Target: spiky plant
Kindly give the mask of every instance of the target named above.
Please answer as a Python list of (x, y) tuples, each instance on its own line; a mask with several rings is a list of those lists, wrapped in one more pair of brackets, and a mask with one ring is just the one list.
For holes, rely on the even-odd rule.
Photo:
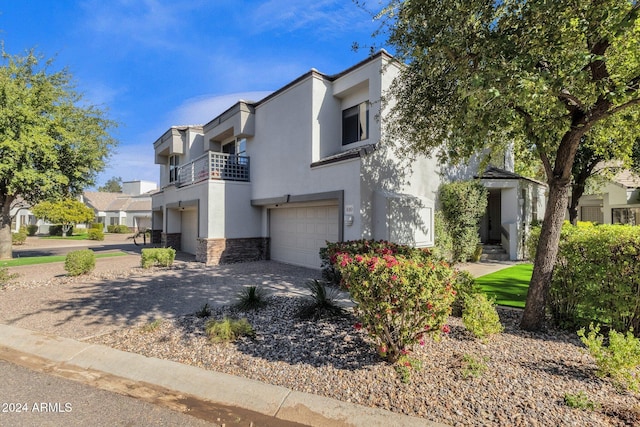
[(239, 292), (238, 297), (239, 301), (237, 302), (236, 307), (242, 310), (255, 310), (263, 307), (267, 305), (266, 299), (267, 295), (263, 288), (255, 286), (244, 287), (246, 288)]
[(300, 318), (307, 319), (317, 320), (324, 317), (340, 316), (344, 314), (344, 310), (336, 304), (335, 299), (337, 295), (337, 288), (326, 287), (325, 283), (314, 279), (305, 284), (311, 293), (306, 302), (297, 313)]

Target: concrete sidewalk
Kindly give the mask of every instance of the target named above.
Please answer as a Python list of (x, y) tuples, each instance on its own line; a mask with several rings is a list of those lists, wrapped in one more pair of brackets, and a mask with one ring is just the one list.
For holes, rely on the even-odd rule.
[(207, 419), (203, 414), (216, 414), (216, 422), (233, 425), (286, 426), (306, 425), (313, 426), (361, 426), (365, 427), (408, 426), (420, 426), (435, 427), (444, 425), (379, 409), (362, 406), (229, 375), (168, 361), (125, 352), (105, 347), (0, 324), (0, 359), (39, 371), (75, 380), (103, 389), (131, 396)]

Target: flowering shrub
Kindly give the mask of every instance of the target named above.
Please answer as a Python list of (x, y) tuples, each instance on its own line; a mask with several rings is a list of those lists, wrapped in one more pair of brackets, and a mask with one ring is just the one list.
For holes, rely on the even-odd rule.
[(439, 337), (441, 332), (448, 332), (448, 327), (445, 322), (451, 311), (451, 306), (456, 292), (453, 288), (456, 272), (445, 263), (428, 260), (412, 259), (402, 255), (368, 253), (362, 254), (338, 253), (335, 257), (335, 265), (342, 277), (342, 287), (350, 292), (352, 300), (357, 304), (354, 310), (361, 323), (356, 324), (356, 328), (364, 328), (375, 342), (379, 355), (392, 363), (401, 362), (403, 370), (412, 367), (412, 361), (407, 356), (416, 343), (423, 345), (427, 336)]
[(382, 240), (378, 241), (368, 240), (358, 240), (342, 242), (326, 242), (327, 247), (320, 249), (320, 255), (322, 262), (322, 273), (325, 280), (336, 285), (341, 284), (341, 278), (340, 273), (335, 266), (338, 254), (350, 254), (351, 256), (368, 254), (381, 256), (388, 255), (400, 255), (421, 262), (426, 262), (432, 258), (432, 254), (429, 248), (416, 248)]

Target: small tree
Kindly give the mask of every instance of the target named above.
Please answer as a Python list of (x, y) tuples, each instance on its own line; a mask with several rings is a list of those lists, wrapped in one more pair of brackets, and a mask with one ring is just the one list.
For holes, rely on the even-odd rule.
[(65, 199), (57, 202), (43, 201), (32, 208), (32, 212), (36, 217), (45, 219), (51, 222), (62, 225), (63, 236), (67, 236), (67, 234), (73, 225), (80, 223), (85, 223), (94, 219), (95, 215), (94, 211), (79, 201), (74, 199)]
[(104, 186), (97, 187), (99, 192), (104, 192), (121, 193), (122, 191), (122, 178), (120, 177), (113, 177), (107, 181), (106, 182)]

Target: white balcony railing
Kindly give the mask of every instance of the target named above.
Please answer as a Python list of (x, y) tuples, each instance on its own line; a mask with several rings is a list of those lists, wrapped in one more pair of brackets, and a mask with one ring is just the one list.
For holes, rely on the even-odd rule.
[(178, 167), (178, 186), (184, 186), (208, 180), (250, 181), (249, 157), (223, 153), (209, 152), (191, 162)]

